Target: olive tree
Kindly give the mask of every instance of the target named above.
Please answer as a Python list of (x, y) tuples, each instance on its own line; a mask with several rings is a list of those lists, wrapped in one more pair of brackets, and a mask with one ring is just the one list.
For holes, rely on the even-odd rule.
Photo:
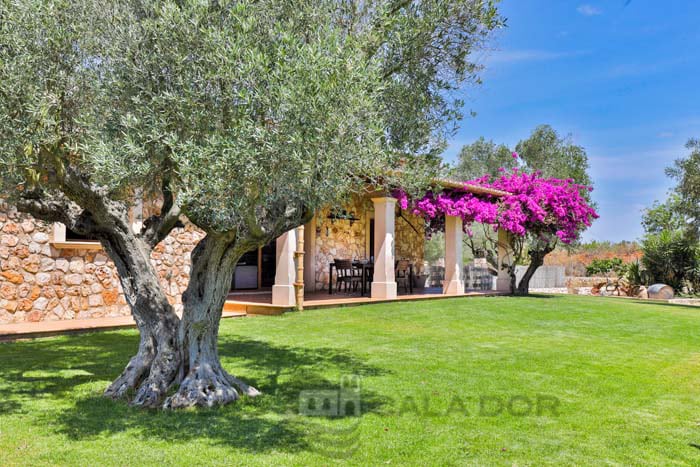
[[(132, 103), (119, 91), (129, 84), (112, 69), (115, 52), (130, 41), (130, 20), (137, 12), (118, 2), (106, 5), (102, 2), (84, 0), (75, 2), (29, 0), (21, 2), (3, 0), (0, 5), (0, 193), (3, 198), (40, 220), (63, 223), (72, 230), (98, 239), (116, 266), (124, 293), (140, 332), (138, 352), (106, 392), (109, 397), (120, 398), (135, 389), (134, 404), (152, 406), (161, 400), (169, 386), (176, 382), (181, 370), (181, 355), (177, 340), (179, 320), (161, 287), (150, 257), (151, 250), (177, 225), (180, 213), (173, 190), (171, 165), (159, 146), (149, 145), (134, 151), (133, 145), (118, 132), (119, 123), (130, 119), (129, 109)], [(148, 219), (140, 231), (134, 232), (128, 215), (136, 191), (163, 198), (161, 212)], [(133, 158), (133, 152), (148, 151), (149, 157)], [(103, 169), (106, 165), (122, 167), (112, 172)]]
[[(251, 396), (258, 391), (228, 374), (221, 366), (217, 351), (218, 326), (236, 263), (243, 254), (308, 221), (323, 205), (338, 203), (367, 184), (381, 185), (378, 175), (394, 164), (395, 152), (382, 150), (383, 129), (374, 94), (380, 83), (377, 67), (363, 59), (362, 42), (344, 33), (337, 23), (328, 20), (334, 13), (334, 2), (240, 2), (228, 7), (203, 5), (184, 8), (173, 5), (155, 9), (158, 20), (144, 25), (144, 37), (154, 41), (152, 47), (163, 52), (140, 57), (142, 67), (150, 72), (131, 84), (147, 90), (154, 76), (168, 83), (166, 91), (149, 96), (141, 118), (161, 118), (159, 132), (170, 148), (170, 158), (177, 168), (180, 186), (179, 197), (186, 217), (207, 233), (193, 251), (189, 285), (183, 296), (184, 312), (180, 332), (184, 354), (183, 369), (185, 377), (176, 393), (166, 401), (166, 407), (211, 406), (236, 400), (240, 391)], [(139, 127), (133, 126), (135, 139), (140, 133)], [(196, 59), (188, 60), (195, 50)]]
[(697, 241), (700, 236), (700, 139), (694, 138), (688, 140), (685, 147), (690, 152), (687, 156), (676, 159), (673, 166), (666, 168), (666, 174), (677, 182), (673, 194), (669, 200), (669, 207), (675, 215), (676, 222), (682, 224), (682, 228), (690, 238)]
[[(154, 75), (170, 84), (168, 92), (151, 96), (144, 112), (166, 117), (161, 124), (163, 134), (175, 129), (168, 137), (171, 156), (178, 172), (183, 213), (208, 234), (193, 250), (190, 283), (183, 297), (184, 311), (180, 334), (185, 354), (185, 377), (178, 391), (164, 403), (168, 407), (221, 404), (235, 400), (241, 392), (254, 396), (258, 391), (226, 373), (220, 364), (216, 345), (219, 321), (235, 265), (241, 255), (308, 221), (322, 207), (340, 203), (350, 195), (370, 189), (377, 191), (401, 184), (407, 189), (423, 187), (437, 168), (435, 150), (440, 145), (441, 133), (456, 114), (446, 109), (454, 103), (442, 92), (470, 78), (473, 69), (463, 57), (499, 24), (491, 2), (380, 2), (373, 4), (331, 1), (295, 2), (270, 1), (188, 8), (176, 7), (158, 9), (169, 28), (167, 32), (155, 25), (143, 35), (163, 45), (151, 47), (164, 53), (145, 57), (141, 68), (150, 70), (143, 83), (146, 88)], [(412, 132), (404, 131), (405, 120), (423, 122)], [(197, 60), (187, 60), (195, 50)]]
[(493, 141), (481, 137), (476, 141), (462, 147), (457, 157), (456, 165), (451, 169), (451, 175), (457, 179), (462, 180), (469, 180), (474, 179), (488, 175), (495, 177), (500, 176), (500, 168), (511, 169), (518, 166), (518, 161), (517, 157), (513, 157), (513, 151), (504, 144), (497, 144)]
[[(84, 0), (73, 4), (37, 0), (33, 7), (43, 6), (43, 27), (35, 28), (29, 7), (6, 6), (26, 24), (22, 32), (6, 27), (2, 43), (13, 42), (15, 33), (30, 44), (5, 49), (19, 65), (2, 69), (26, 87), (21, 105), (30, 115), (49, 115), (47, 130), (38, 130), (31, 119), (16, 124), (12, 104), (4, 106), (2, 126), (10, 128), (2, 153), (13, 177), (3, 177), (17, 200), (28, 198), (46, 204), (52, 196), (69, 197), (78, 212), (101, 218), (110, 210), (72, 195), (63, 174), (77, 172), (92, 192), (125, 210), (135, 190), (165, 198), (164, 209), (138, 234), (118, 226), (120, 234), (144, 243), (144, 256), (181, 213), (207, 234), (193, 250), (189, 286), (183, 295), (184, 313), (176, 334), (168, 327), (169, 342), (180, 351), (170, 362), (178, 375), (172, 380), (151, 369), (148, 375), (166, 389), (179, 382), (179, 389), (165, 401), (165, 407), (209, 406), (234, 401), (241, 392), (254, 396), (258, 391), (224, 371), (217, 350), (218, 325), (234, 268), (241, 255), (308, 221), (319, 208), (340, 203), (353, 193), (384, 190), (399, 184), (409, 192), (423, 186), (437, 165), (437, 155), (452, 124), (459, 118), (459, 100), (453, 93), (464, 84), (478, 81), (477, 68), (467, 58), (502, 22), (491, 1), (301, 1), (292, 3), (280, 0), (225, 2), (113, 2), (106, 6)], [(59, 138), (57, 156), (24, 155), (27, 142), (53, 137), (57, 128), (66, 135)], [(57, 54), (46, 57), (40, 49), (47, 35), (66, 36)], [(66, 106), (75, 115), (70, 122), (50, 105), (67, 96), (79, 103)], [(106, 222), (96, 232), (111, 255), (118, 256), (109, 243), (112, 225)], [(124, 268), (122, 281), (139, 281), (153, 272)], [(166, 391), (151, 391), (147, 405), (161, 403)], [(19, 55), (28, 51), (39, 56), (31, 63)], [(143, 292), (162, 294), (156, 281)], [(54, 91), (55, 73), (64, 90)], [(44, 58), (56, 65), (46, 72)]]

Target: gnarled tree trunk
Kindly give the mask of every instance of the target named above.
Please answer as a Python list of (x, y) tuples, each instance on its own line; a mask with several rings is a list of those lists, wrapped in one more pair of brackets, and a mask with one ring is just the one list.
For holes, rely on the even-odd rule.
[(180, 380), (182, 373), (182, 356), (178, 339), (179, 320), (168, 300), (159, 282), (155, 268), (150, 260), (150, 247), (132, 233), (123, 229), (113, 229), (107, 234), (99, 235), (105, 249), (117, 268), (124, 293), (140, 332), (140, 342), (138, 352), (130, 361), (122, 373), (105, 391), (105, 396), (116, 399), (123, 398), (135, 392), (131, 404), (146, 407), (158, 407), (163, 400), (168, 389)]
[(183, 295), (184, 312), (180, 325), (179, 339), (183, 350), (183, 367), (185, 371), (185, 377), (176, 393), (167, 399), (164, 406), (168, 408), (180, 408), (198, 406), (210, 407), (229, 403), (239, 398), (239, 391), (247, 395), (254, 396), (260, 394), (257, 390), (227, 373), (220, 364), (217, 345), (219, 325), (223, 308), (230, 286), (235, 266), (243, 252), (241, 246), (236, 244), (235, 234), (226, 234), (209, 234), (196, 246), (191, 255), (192, 261), (190, 280), (187, 289)]
[(524, 296), (529, 294), (529, 283), (532, 277), (538, 268), (543, 265), (545, 256), (551, 252), (554, 248), (549, 246), (541, 250), (531, 250), (527, 253), (530, 257), (530, 263), (519, 283), (515, 286), (516, 283), (515, 268), (511, 274), (511, 289), (515, 295)]
[[(47, 187), (23, 191), (16, 201), (19, 209), (47, 222), (61, 222), (76, 232), (93, 235), (99, 239), (105, 250), (116, 266), (123, 291), (140, 332), (140, 341), (138, 351), (121, 374), (105, 391), (105, 396), (116, 399), (128, 397), (135, 393), (131, 404), (149, 407), (159, 406), (169, 388), (180, 380), (182, 375), (182, 356), (178, 339), (179, 320), (161, 287), (155, 267), (150, 258), (152, 248), (165, 238), (179, 223), (180, 209), (170, 185), (170, 177), (165, 166), (162, 183), (163, 203), (160, 214), (149, 217), (139, 233), (133, 232), (129, 216), (129, 203), (112, 199), (109, 189), (92, 183), (89, 175), (61, 163), (59, 167), (49, 167), (42, 176), (48, 180)], [(62, 160), (62, 155), (51, 161)]]

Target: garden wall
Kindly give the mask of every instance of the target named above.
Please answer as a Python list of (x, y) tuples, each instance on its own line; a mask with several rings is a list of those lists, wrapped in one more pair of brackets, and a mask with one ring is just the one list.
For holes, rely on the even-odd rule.
[[(565, 270), (565, 266), (540, 266), (536, 271), (532, 277), (529, 284), (530, 288), (560, 288), (566, 286)], [(516, 274), (517, 282), (519, 283), (529, 266), (516, 266)]]

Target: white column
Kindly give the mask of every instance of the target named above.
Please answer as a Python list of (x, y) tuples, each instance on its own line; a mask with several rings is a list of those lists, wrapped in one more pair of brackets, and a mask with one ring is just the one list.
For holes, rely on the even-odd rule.
[(450, 295), (459, 295), (464, 293), (463, 268), (462, 248), (463, 246), (463, 227), (461, 217), (455, 216), (445, 216), (445, 278), (443, 284), (443, 293)]
[(505, 230), (499, 228), (498, 232), (497, 251), (497, 268), (498, 272), (496, 289), (500, 292), (510, 292), (510, 277), (508, 271), (507, 266), (512, 260), (512, 259), (509, 253), (509, 233)]
[(394, 261), (395, 209), (396, 199), (389, 197), (381, 197), (379, 198), (372, 198), (375, 213), (374, 222), (375, 235), (374, 244), (374, 272), (373, 281), (371, 287), (371, 297), (374, 299), (392, 299), (397, 297), (397, 285), (395, 281)]
[(294, 254), (296, 247), (296, 230), (291, 230), (276, 239), (276, 268), (275, 283), (272, 288), (272, 305), (295, 306), (295, 295), (294, 284), (296, 276)]

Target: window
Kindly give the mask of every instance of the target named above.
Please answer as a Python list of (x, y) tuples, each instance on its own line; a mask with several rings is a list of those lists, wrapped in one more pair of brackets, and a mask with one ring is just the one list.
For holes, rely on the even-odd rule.
[[(61, 223), (54, 223), (53, 228), (53, 235), (51, 240), (51, 244), (54, 248), (61, 249), (101, 250), (102, 248), (100, 241), (89, 235), (83, 235), (73, 231)], [(140, 231), (143, 222), (144, 210), (142, 193), (138, 190), (135, 194), (135, 204), (130, 211), (130, 218), (134, 232)]]
[(55, 223), (53, 226), (53, 237), (50, 244), (55, 248), (60, 249), (75, 249), (98, 250), (102, 249), (102, 247), (98, 240), (77, 233), (69, 229), (63, 223)]
[(66, 241), (71, 242), (96, 242), (100, 240), (91, 235), (83, 235), (74, 231), (67, 227), (66, 226), (65, 232), (66, 230)]

